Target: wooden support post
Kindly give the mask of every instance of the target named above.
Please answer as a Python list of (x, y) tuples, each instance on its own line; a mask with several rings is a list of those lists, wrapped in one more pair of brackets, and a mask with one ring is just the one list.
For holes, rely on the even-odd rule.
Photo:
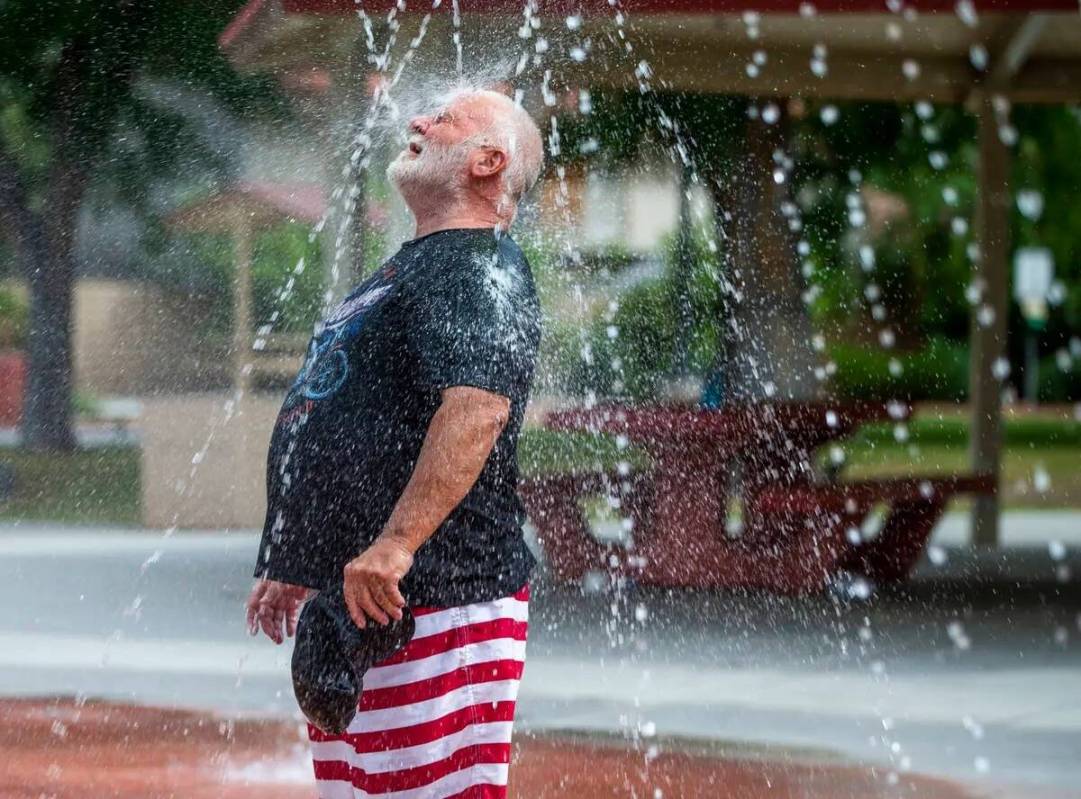
[(247, 394), (250, 381), (252, 310), (252, 287), (251, 283), (253, 238), (252, 223), (241, 207), (235, 210), (237, 216), (233, 228), (235, 258), (233, 332), (232, 346), (233, 374), (233, 388), (243, 394)]
[[(1009, 216), (1011, 204), (1009, 181), (1011, 154), (999, 136), (999, 124), (990, 93), (980, 90), (972, 98), (977, 119), (979, 162), (978, 168), (979, 192), (975, 226), (980, 255), (974, 267), (974, 276), (983, 290), (981, 301), (973, 310), (970, 331), (970, 396), (971, 410), (970, 453), (973, 472), (994, 475), (996, 486), (1000, 480), (1002, 439), (1001, 420), (1001, 380), (994, 375), (994, 363), (1006, 354), (1008, 306)], [(972, 515), (972, 541), (976, 546), (993, 547), (999, 543), (999, 505), (998, 494), (976, 497)], [(994, 312), (990, 324), (981, 324), (979, 309), (985, 305)]]

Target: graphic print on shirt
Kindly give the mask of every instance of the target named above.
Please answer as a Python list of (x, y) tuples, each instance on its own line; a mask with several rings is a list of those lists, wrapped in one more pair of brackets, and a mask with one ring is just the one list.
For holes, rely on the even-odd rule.
[(304, 364), (289, 391), (280, 419), (305, 399), (316, 402), (333, 396), (345, 383), (349, 376), (348, 346), (362, 328), (365, 318), (372, 308), (391, 291), (392, 285), (387, 279), (393, 277), (393, 272), (384, 271), (376, 275), (372, 282), (345, 299), (324, 321), (318, 324), (308, 349)]

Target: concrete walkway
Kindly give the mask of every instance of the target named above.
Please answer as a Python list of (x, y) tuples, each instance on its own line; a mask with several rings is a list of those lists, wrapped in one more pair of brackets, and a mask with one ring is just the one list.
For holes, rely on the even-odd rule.
[[(955, 546), (964, 520), (948, 518), (935, 540), (936, 554), (906, 592), (881, 595), (868, 603), (848, 603), (829, 597), (794, 600), (761, 595), (638, 590), (591, 594), (537, 580), (531, 620), (529, 657), (520, 705), (522, 728), (614, 731), (662, 742), (680, 736), (800, 749), (819, 757), (840, 758), (959, 778), (987, 797), (1081, 796), (1081, 625), (1081, 526), (1076, 515), (1030, 514), (1007, 519), (1005, 552), (977, 557)], [(104, 530), (69, 530), (25, 525), (0, 527), (0, 593), (9, 611), (0, 622), (0, 692), (11, 695), (66, 693), (237, 713), (295, 715), (288, 675), (289, 649), (245, 636), (241, 613), (256, 543), (255, 535)], [(1024, 575), (1038, 582), (1016, 583)]]

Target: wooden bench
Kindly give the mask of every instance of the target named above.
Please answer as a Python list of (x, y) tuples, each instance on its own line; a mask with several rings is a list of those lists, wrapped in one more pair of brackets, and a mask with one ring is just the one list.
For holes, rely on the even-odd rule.
[[(738, 536), (729, 536), (721, 523), (698, 528), (689, 547), (665, 535), (666, 522), (654, 518), (655, 476), (649, 471), (630, 475), (607, 473), (562, 474), (525, 479), (519, 489), (555, 579), (578, 582), (588, 571), (616, 572), (653, 585), (719, 588), (759, 588), (789, 595), (821, 591), (838, 572), (858, 573), (879, 584), (901, 582), (915, 566), (950, 499), (961, 494), (986, 494), (995, 492), (994, 477), (982, 475), (880, 479), (820, 484), (766, 485), (750, 489), (744, 498), (742, 530)], [(591, 497), (612, 499), (631, 523), (633, 548), (600, 541), (594, 536), (585, 504)], [(870, 513), (884, 505), (886, 517), (876, 535), (865, 539), (861, 530)]]
[(619, 503), (620, 509), (631, 521), (635, 530), (648, 528), (651, 505), (650, 479), (648, 474), (621, 475), (614, 471), (609, 472), (569, 473), (527, 478), (520, 481), (519, 492), (529, 517), (537, 529), (538, 538), (544, 550), (546, 563), (555, 578), (565, 581), (578, 581), (589, 571), (612, 570), (611, 556), (615, 553), (615, 547), (601, 543), (593, 534), (584, 501), (590, 498), (609, 497)]
[[(801, 592), (823, 587), (832, 575), (840, 570), (861, 574), (876, 583), (895, 583), (904, 580), (914, 568), (950, 499), (961, 494), (991, 494), (996, 490), (993, 475), (960, 475), (956, 476), (879, 479), (832, 483), (763, 486), (751, 492), (745, 500), (746, 525), (776, 569), (770, 588), (786, 592)], [(886, 516), (876, 535), (864, 541), (862, 530), (867, 517), (876, 507), (886, 505)]]

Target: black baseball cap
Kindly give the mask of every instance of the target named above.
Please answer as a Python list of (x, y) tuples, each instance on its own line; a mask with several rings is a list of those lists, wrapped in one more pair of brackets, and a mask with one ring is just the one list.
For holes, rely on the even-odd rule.
[(363, 675), (368, 669), (397, 652), (411, 640), (415, 631), (415, 620), (409, 608), (404, 608), (402, 620), (392, 620), (386, 625), (371, 622), (361, 630), (353, 621), (344, 602), (343, 586), (339, 584), (318, 594), (304, 605), (298, 622), (292, 659), (292, 675), (294, 691), (299, 707), (305, 716), (315, 727), (328, 734), (344, 734), (356, 714), (363, 686)]

